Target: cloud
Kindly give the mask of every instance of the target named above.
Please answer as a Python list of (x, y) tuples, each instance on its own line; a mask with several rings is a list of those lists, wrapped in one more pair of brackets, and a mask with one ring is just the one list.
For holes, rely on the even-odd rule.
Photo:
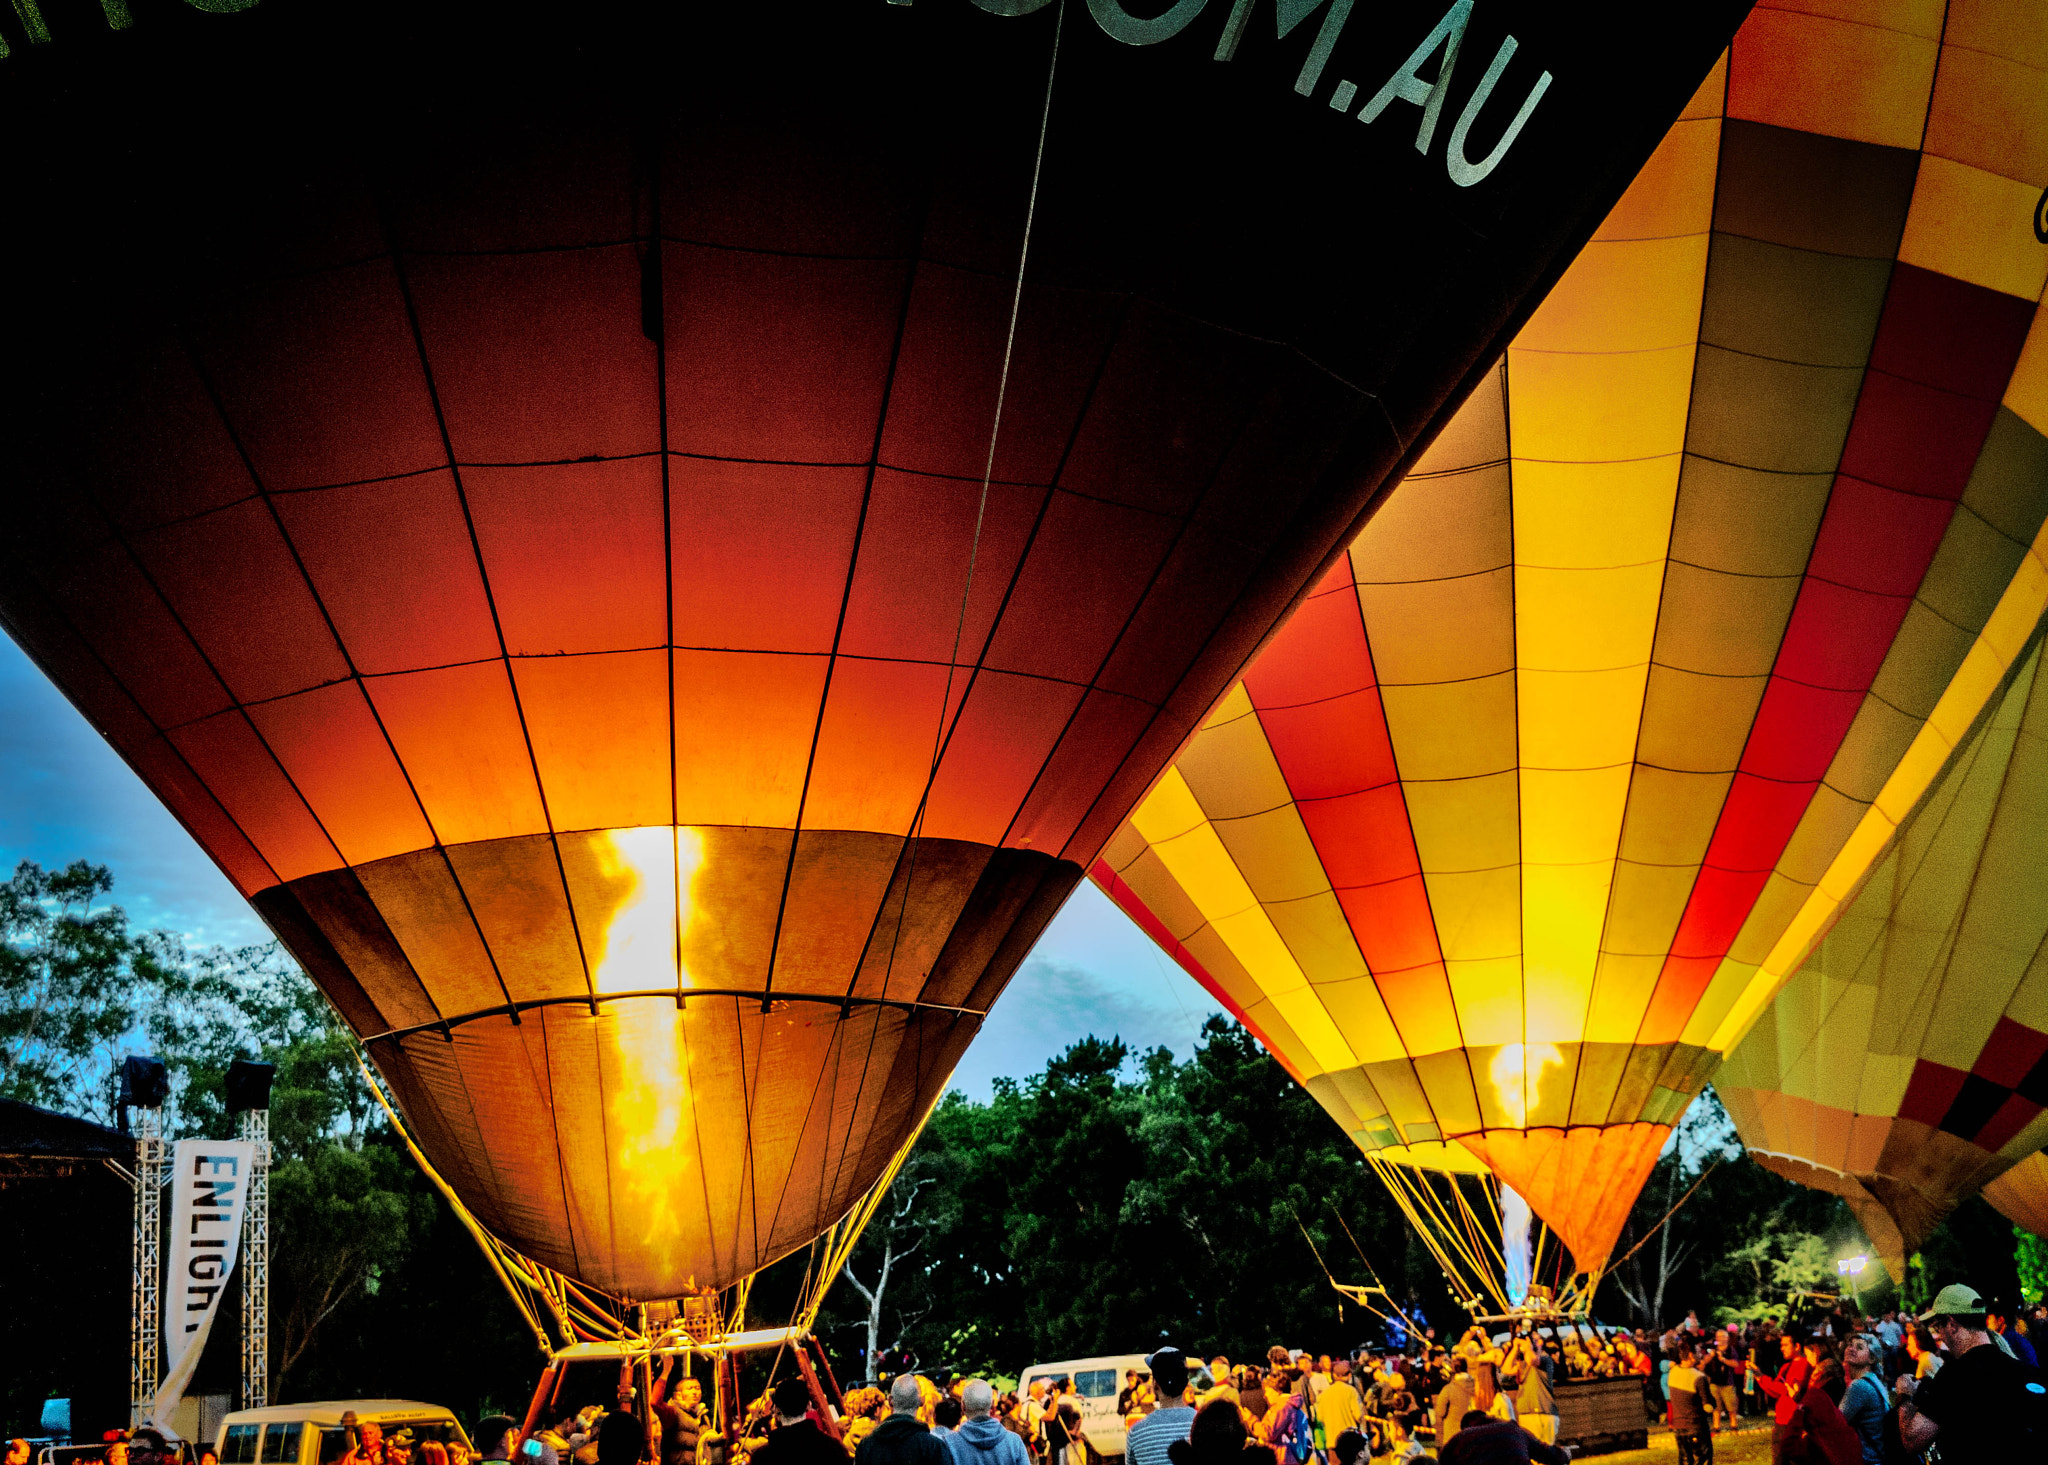
[(1036, 955), (1028, 958), (994, 1008), (956, 1071), (952, 1085), (978, 1101), (989, 1098), (995, 1077), (1025, 1078), (1042, 1070), (1047, 1061), (1084, 1036), (1120, 1037), (1135, 1055), (1153, 1047), (1165, 1047), (1184, 1059), (1197, 1043), (1202, 1022), (1222, 1008), (1195, 982), (1163, 959), (1101, 971), (1070, 960)]

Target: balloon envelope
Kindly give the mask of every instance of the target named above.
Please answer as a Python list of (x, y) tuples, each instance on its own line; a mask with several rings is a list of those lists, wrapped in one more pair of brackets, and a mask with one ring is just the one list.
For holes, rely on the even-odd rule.
[(1115, 4), (830, 3), (705, 7), (286, 4), (226, 16), (137, 0), (126, 32), (80, 23), (5, 63), (9, 120), (38, 141), (11, 177), (7, 267), (24, 282), (7, 397), (6, 622), (252, 899), (367, 1043), (432, 1157), (486, 1224), (541, 1262), (633, 1298), (728, 1282), (804, 1243), (845, 1211), (907, 1139), (1030, 942), (1147, 783), (1620, 190), (1731, 32), (1739, 6), (1696, 7), (1646, 49), (1612, 6), (1584, 10), (1180, 5), (1143, 20)]
[(1984, 1198), (2016, 1225), (2041, 1237), (2048, 1238), (2048, 1155), (2037, 1152), (2020, 1161), (1984, 1186)]
[(1954, 1207), (2048, 1142), (2048, 839), (2048, 685), (2037, 644), (1982, 724), (1960, 750), (1812, 954), (1722, 1066), (1715, 1085), (1752, 1156), (1788, 1177), (1845, 1196), (1894, 1276)]
[(1983, 707), (2040, 615), (2044, 584), (2038, 536), (2048, 504), (2048, 332), (2036, 323), (2048, 257), (2028, 222), (2048, 175), (2048, 95), (2033, 86), (2037, 6), (1976, 6), (1962, 24), (1855, 4), (1755, 11), (1713, 77), (1480, 390), (1212, 716), (1092, 868), (1097, 880), (1257, 1031), (1367, 1149), (1454, 1139), (1528, 1199), (1589, 1270), (1599, 1267), (1672, 1126)]

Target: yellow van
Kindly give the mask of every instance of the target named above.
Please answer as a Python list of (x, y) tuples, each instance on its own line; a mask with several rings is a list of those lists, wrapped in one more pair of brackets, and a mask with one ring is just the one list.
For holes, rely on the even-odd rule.
[(414, 1447), (428, 1439), (468, 1446), (468, 1438), (450, 1409), (410, 1400), (370, 1399), (305, 1403), (231, 1412), (224, 1417), (214, 1444), (220, 1465), (331, 1465), (349, 1451), (343, 1415), (353, 1411), (357, 1424), (376, 1423), (387, 1440), (408, 1431)]

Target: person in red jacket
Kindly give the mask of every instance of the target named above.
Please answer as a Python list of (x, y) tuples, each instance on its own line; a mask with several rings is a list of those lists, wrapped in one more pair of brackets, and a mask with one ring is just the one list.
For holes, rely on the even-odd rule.
[(1797, 1465), (1790, 1454), (1801, 1435), (1795, 1421), (1799, 1401), (1811, 1376), (1812, 1366), (1804, 1355), (1798, 1338), (1789, 1331), (1779, 1339), (1784, 1360), (1774, 1379), (1758, 1369), (1754, 1355), (1747, 1363), (1747, 1370), (1755, 1376), (1757, 1386), (1776, 1400), (1773, 1418), (1772, 1465)]
[(1806, 1441), (1808, 1465), (1863, 1465), (1864, 1454), (1861, 1438), (1840, 1412), (1839, 1402), (1847, 1383), (1842, 1365), (1829, 1356), (1815, 1365), (1798, 1407), (1794, 1427)]

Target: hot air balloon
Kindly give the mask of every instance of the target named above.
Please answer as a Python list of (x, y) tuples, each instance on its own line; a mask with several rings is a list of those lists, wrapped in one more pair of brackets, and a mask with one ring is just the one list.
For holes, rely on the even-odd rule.
[(1781, 1175), (1844, 1196), (1894, 1277), (1955, 1206), (2048, 1143), (2048, 912), (2040, 897), (2048, 878), (2048, 687), (2037, 642), (1998, 701), (1906, 823), (1810, 956), (1723, 1065), (1715, 1085), (1752, 1156)]
[(2037, 1236), (2048, 1237), (2048, 1155), (2037, 1152), (2024, 1158), (1985, 1185), (1982, 1194), (2004, 1217)]
[(2048, 260), (2032, 224), (2048, 165), (2038, 6), (2016, 3), (1924, 12), (1856, 3), (1758, 9), (1654, 157), (1458, 417), (1185, 748), (1091, 869), (1095, 879), (1269, 1045), (1369, 1153), (1452, 1141), (1524, 1197), (1595, 1274), (1673, 1125), (1940, 768), (2014, 661), (2048, 593), (2038, 535), (2048, 506), (2048, 331), (2037, 311)]
[(5, 107), (18, 136), (5, 256), (15, 282), (0, 617), (247, 894), (365, 1042), (431, 1159), (489, 1230), (547, 1266), (628, 1299), (728, 1284), (817, 1235), (886, 1172), (1028, 946), (1144, 788), (1390, 478), (1420, 448), (1626, 183), (1733, 30), (1741, 5), (1697, 6), (1647, 41), (1612, 7), (1314, 4), (827, 0), (779, 6), (514, 5), (134, 2), (9, 54)]

